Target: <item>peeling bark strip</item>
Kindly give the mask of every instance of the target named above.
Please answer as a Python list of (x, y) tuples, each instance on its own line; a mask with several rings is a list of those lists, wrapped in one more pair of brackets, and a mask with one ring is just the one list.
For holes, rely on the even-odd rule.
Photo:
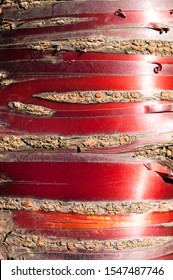
[(8, 105), (11, 109), (17, 110), (22, 112), (24, 113), (28, 113), (33, 115), (42, 116), (52, 116), (54, 113), (54, 111), (48, 108), (44, 108), (46, 107), (30, 104), (26, 104), (19, 102), (9, 102)]
[(173, 200), (158, 201), (140, 202), (107, 202), (103, 201), (89, 202), (77, 202), (73, 201), (71, 202), (67, 202), (55, 200), (40, 200), (28, 198), (6, 198), (0, 197), (0, 209), (13, 210), (37, 211), (41, 210), (47, 212), (73, 213), (78, 214), (91, 214), (89, 215), (96, 214), (109, 214), (132, 213), (136, 213), (140, 214), (148, 212), (166, 212), (173, 211)]
[[(113, 147), (126, 144), (133, 142), (136, 138), (136, 135), (97, 135), (81, 137), (80, 136), (72, 137), (61, 137), (54, 135), (39, 136), (33, 135), (32, 136), (28, 135), (22, 136), (6, 135), (1, 137), (0, 138), (0, 151), (16, 151), (32, 149), (46, 149), (50, 150), (70, 148), (92, 148)], [(38, 107), (40, 106), (35, 106)]]
[(86, 104), (106, 103), (125, 102), (136, 102), (149, 100), (153, 99), (168, 100), (173, 100), (173, 91), (166, 91), (162, 92), (159, 94), (155, 94), (151, 92), (151, 95), (147, 94), (147, 96), (141, 92), (135, 91), (124, 92), (116, 91), (75, 91), (73, 92), (55, 92), (35, 94), (34, 97), (37, 97), (42, 99), (49, 100), (62, 103)]
[(50, 50), (57, 51), (69, 51), (88, 52), (86, 51), (95, 52), (104, 52), (119, 53), (146, 54), (169, 55), (173, 55), (173, 41), (149, 40), (136, 39), (130, 40), (125, 40), (121, 41), (110, 37), (102, 36), (91, 36), (86, 38), (78, 38), (66, 39), (55, 41), (48, 42), (48, 41), (37, 42), (30, 45), (31, 49), (38, 51)]
[(155, 247), (164, 244), (168, 242), (173, 241), (173, 237), (161, 237), (137, 239), (121, 240), (107, 240), (103, 241), (91, 240), (84, 240), (80, 241), (76, 240), (60, 240), (55, 237), (46, 238), (42, 236), (32, 235), (23, 235), (13, 233), (8, 235), (5, 242), (6, 246), (10, 250), (11, 246), (14, 250), (15, 246), (16, 248), (25, 247), (32, 249), (39, 248), (43, 250), (57, 250), (62, 252), (65, 251), (76, 251), (85, 250), (90, 251), (113, 250), (121, 250), (148, 247)]

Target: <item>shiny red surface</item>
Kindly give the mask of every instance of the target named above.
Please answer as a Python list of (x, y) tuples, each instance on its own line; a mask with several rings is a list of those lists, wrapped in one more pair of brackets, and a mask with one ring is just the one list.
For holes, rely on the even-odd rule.
[(7, 97), (8, 99), (8, 92), (11, 94), (21, 96), (24, 94), (26, 96), (37, 93), (41, 92), (62, 91), (66, 91), (95, 90), (146, 90), (146, 84), (148, 85), (150, 90), (160, 90), (158, 89), (167, 90), (172, 90), (172, 76), (162, 76), (158, 75), (150, 76), (132, 76), (134, 75), (126, 76), (119, 76), (117, 77), (113, 75), (111, 76), (107, 76), (103, 75), (99, 76), (92, 76), (88, 75), (87, 77), (69, 77), (61, 78), (63, 77), (44, 79), (37, 79), (29, 80), (24, 82), (11, 84), (8, 88), (1, 89), (1, 100), (3, 100)]
[[(2, 124), (1, 131), (9, 131), (39, 133), (59, 133), (64, 135), (79, 134), (130, 132), (136, 132), (159, 131), (162, 126), (162, 132), (172, 130), (172, 113), (165, 113), (173, 110), (168, 102), (163, 102), (153, 101), (148, 103), (136, 104), (110, 104), (84, 105), (60, 104), (54, 102), (41, 100), (32, 96), (41, 92), (67, 91), (84, 90), (100, 90), (104, 89), (111, 90), (144, 90), (147, 82), (151, 91), (157, 89), (168, 90), (172, 88), (172, 76), (143, 76), (139, 77), (135, 76), (121, 76), (119, 77), (111, 76), (90, 77), (81, 77), (50, 79), (43, 79), (13, 84), (7, 88), (1, 89), (0, 100), (1, 106), (7, 107), (8, 101), (18, 101), (40, 105), (57, 110), (55, 117), (49, 118), (37, 118), (28, 116), (19, 112), (10, 111), (10, 114), (6, 113), (1, 113), (0, 118)], [(72, 116), (75, 118), (63, 118)], [(143, 115), (140, 113), (148, 113)], [(116, 118), (112, 116), (116, 114)], [(82, 118), (87, 116), (89, 118)], [(162, 121), (163, 125), (161, 126)]]
[[(120, 164), (84, 162), (31, 162), (8, 162), (0, 163), (1, 176), (8, 178), (13, 182), (1, 185), (0, 192), (0, 196), (19, 196), (23, 197), (28, 196), (32, 197), (68, 200), (131, 200), (138, 201), (142, 200), (173, 199), (173, 191), (172, 178), (163, 180), (162, 177), (142, 164)], [(85, 159), (87, 162), (87, 155)]]
[(139, 227), (135, 226), (134, 228), (128, 227), (120, 227), (112, 229), (99, 229), (95, 230), (87, 229), (89, 230), (84, 229), (80, 231), (75, 229), (66, 231), (68, 230), (54, 229), (45, 230), (39, 229), (41, 230), (27, 229), (28, 228), (22, 229), (22, 230), (30, 234), (36, 234), (34, 233), (40, 234), (44, 236), (56, 236), (56, 237), (61, 239), (65, 238), (70, 239), (83, 239), (87, 240), (90, 239), (103, 240), (107, 239), (108, 240), (121, 239), (126, 238), (124, 239), (133, 238), (142, 238), (147, 236), (150, 237), (157, 236), (155, 237), (162, 236), (172, 236), (173, 234), (173, 227), (169, 227), (161, 226), (153, 225), (155, 226), (141, 226)]
[(94, 230), (101, 229), (112, 229), (120, 227), (130, 227), (133, 231), (134, 227), (147, 226), (152, 225), (152, 226), (164, 224), (173, 222), (173, 212), (167, 212), (139, 214), (122, 214), (112, 215), (114, 214), (108, 215), (84, 215), (64, 213), (59, 213), (49, 212), (49, 213), (38, 211), (34, 211), (30, 212), (26, 211), (15, 211), (13, 215), (14, 215), (14, 222), (16, 223), (16, 227), (23, 228), (39, 230), (47, 230), (51, 229), (58, 230), (81, 230), (96, 229)]
[[(152, 63), (145, 61), (113, 61), (109, 60), (105, 62), (105, 61), (88, 60), (82, 61), (74, 61), (70, 63), (68, 61), (62, 62), (58, 62), (54, 64), (50, 62), (46, 61), (31, 61), (27, 60), (18, 62), (19, 61), (9, 62), (8, 63), (5, 68), (7, 72), (12, 72), (9, 78), (23, 80), (34, 78), (37, 76), (37, 78), (44, 77), (46, 75), (52, 77), (50, 78), (56, 77), (59, 75), (69, 76), (69, 75), (73, 76), (78, 74), (82, 76), (90, 74), (94, 76), (103, 75), (126, 76), (145, 76), (143, 75), (155, 76), (154, 69), (157, 64), (154, 64), (156, 58)], [(162, 70), (159, 74), (159, 76), (169, 76), (173, 75), (173, 64), (168, 64), (163, 66)], [(4, 62), (0, 63), (0, 67), (3, 68)], [(156, 60), (157, 63), (157, 57)]]
[[(148, 10), (133, 10), (127, 9), (125, 5), (123, 10), (127, 15), (125, 19), (118, 16), (113, 13), (116, 9), (110, 12), (106, 4), (105, 6), (105, 11), (100, 13), (93, 13), (91, 9), (90, 12), (86, 13), (83, 12), (79, 14), (75, 11), (71, 12), (68, 8), (64, 13), (58, 10), (54, 13), (54, 17), (58, 16), (61, 17), (70, 17), (83, 19), (83, 21), (76, 23), (57, 26), (48, 26), (40, 28), (33, 28), (31, 24), (31, 26), (26, 28), (25, 23), (33, 22), (32, 20), (37, 20), (42, 19), (43, 15), (45, 12), (40, 9), (38, 14), (31, 12), (28, 17), (24, 14), (20, 13), (16, 16), (17, 13), (12, 16), (16, 19), (19, 26), (18, 29), (11, 32), (12, 36), (31, 35), (36, 34), (56, 32), (63, 32), (79, 30), (89, 30), (95, 28), (109, 28), (113, 27), (118, 29), (121, 28), (137, 28), (141, 27), (148, 28), (153, 28), (153, 21), (159, 24), (165, 23), (165, 18), (167, 25), (171, 25), (172, 21), (172, 16), (167, 9), (160, 11)], [(79, 10), (81, 3), (73, 3), (73, 9)], [(53, 17), (49, 15), (49, 8), (47, 8), (47, 19)], [(10, 37), (9, 31), (4, 37)], [(31, 16), (34, 18), (31, 20), (30, 21)]]
[(62, 253), (56, 252), (47, 251), (46, 254), (42, 254), (37, 252), (33, 252), (35, 253), (33, 257), (33, 259), (44, 260), (92, 260), (129, 260), (129, 254), (130, 256), (130, 260), (160, 260), (172, 260), (173, 258), (173, 253), (168, 254), (172, 248), (168, 249), (163, 248), (161, 252), (160, 251), (160, 247), (155, 250), (151, 251), (150, 249), (135, 250), (135, 252), (133, 251), (123, 252), (117, 251), (119, 252), (113, 252), (97, 251), (96, 253), (76, 252), (69, 253), (69, 252)]
[[(124, 9), (124, 7), (131, 10), (134, 9), (140, 9), (145, 10), (149, 9), (149, 8), (153, 10), (164, 9), (172, 9), (172, 1), (170, 0), (166, 0), (159, 2), (157, 0), (153, 0), (152, 2), (149, 0), (144, 0), (146, 1), (140, 0), (137, 1), (133, 0), (130, 1), (128, 0), (121, 1), (123, 0), (117, 0), (115, 6), (115, 1), (112, 0), (105, 3), (104, 1), (98, 0), (96, 0), (94, 3), (92, 0), (88, 0), (83, 3), (79, 2), (81, 3), (81, 7), (85, 10), (84, 8), (86, 8), (86, 10), (92, 10), (94, 13), (94, 9), (95, 10), (102, 12), (106, 9), (104, 8), (107, 7), (110, 11), (110, 12), (114, 11), (114, 6), (116, 10), (117, 8)], [(60, 5), (55, 5), (54, 10), (54, 11), (58, 10), (59, 6)], [(69, 7), (70, 12), (71, 5), (70, 5), (66, 3), (66, 8)]]
[(11, 31), (9, 34), (10, 36), (4, 36), (6, 35), (1, 36), (0, 41), (1, 49), (9, 48), (14, 49), (23, 47), (25, 48), (33, 42), (35, 42), (39, 40), (40, 42), (49, 41), (55, 41), (64, 39), (68, 37), (69, 38), (79, 38), (83, 37), (83, 38), (91, 36), (108, 36), (118, 38), (116, 39), (130, 40), (131, 38), (136, 39), (140, 39), (142, 38), (148, 40), (159, 40), (160, 38), (163, 40), (171, 41), (173, 39), (173, 35), (172, 32), (164, 33), (162, 35), (156, 30), (151, 27), (149, 28), (145, 28), (141, 27), (137, 28), (126, 28), (118, 29), (113, 26), (111, 27), (113, 28), (103, 29), (102, 27), (99, 29), (94, 29), (80, 30), (82, 31), (77, 30), (73, 32), (65, 31), (67, 32), (52, 32), (52, 29), (48, 32), (44, 34), (43, 33), (39, 35), (37, 34), (33, 34), (27, 37), (25, 33), (25, 31), (23, 36), (13, 36), (12, 35)]
[[(172, 101), (163, 101), (153, 100), (148, 102), (84, 105), (61, 104), (37, 98), (33, 95), (45, 92), (60, 92), (93, 90), (150, 91), (152, 96), (160, 91), (173, 89), (173, 57), (115, 54), (89, 52), (85, 53), (64, 51), (58, 52), (45, 51), (41, 52), (31, 50), (31, 43), (36, 42), (60, 40), (67, 38), (84, 38), (90, 36), (111, 36), (117, 40), (122, 39), (127, 40), (131, 39), (172, 40), (173, 36), (172, 30), (167, 33), (159, 34), (159, 25), (166, 23), (170, 28), (173, 18), (169, 10), (173, 8), (171, 0), (160, 1), (156, 0), (144, 0), (104, 1), (96, 0), (94, 1), (78, 1), (58, 2), (39, 9), (13, 11), (12, 9), (7, 9), (10, 18), (24, 24), (15, 30), (8, 32), (0, 33), (0, 70), (7, 71), (8, 79), (13, 79), (12, 84), (0, 90), (0, 135), (13, 134), (55, 134), (63, 136), (123, 133), (154, 133), (147, 139), (140, 139), (126, 146), (99, 151), (94, 149), (89, 149), (80, 153), (73, 151), (60, 151), (44, 152), (37, 150), (33, 152), (1, 152), (0, 163), (0, 178), (8, 182), (0, 184), (0, 196), (11, 197), (29, 197), (41, 199), (45, 198), (69, 201), (133, 201), (163, 200), (173, 199), (173, 180), (171, 168), (172, 162), (160, 162), (134, 158), (126, 153), (131, 152), (137, 147), (144, 145), (172, 140), (173, 122)], [(83, 215), (67, 213), (49, 213), (41, 211), (11, 211), (15, 231), (36, 235), (55, 236), (60, 239), (64, 238), (82, 240), (88, 239), (107, 240), (112, 239), (173, 236), (173, 211), (165, 212), (147, 212), (143, 214), (91, 215)], [(166, 244), (150, 248), (133, 249), (133, 251), (103, 251), (87, 253), (81, 250), (68, 253), (46, 251), (46, 254), (38, 254), (38, 259), (129, 259), (129, 254), (131, 259), (173, 259), (173, 245), (171, 241)], [(10, 109), (8, 105), (9, 101), (18, 101), (26, 103), (45, 106), (56, 111), (52, 117), (36, 117)], [(60, 26), (37, 28), (25, 28), (25, 23), (31, 20), (47, 19), (66, 16), (71, 17), (89, 18), (84, 22)], [(122, 18), (113, 14), (117, 9), (122, 9), (128, 17)], [(163, 68), (158, 74), (154, 73), (154, 68), (159, 65)], [(124, 153), (118, 156), (118, 152)]]
[[(78, 61), (85, 61), (89, 60), (89, 61), (93, 60), (104, 61), (127, 61), (125, 62), (132, 61), (144, 61), (148, 62), (157, 61), (162, 64), (173, 64), (173, 57), (171, 56), (148, 55), (132, 54), (114, 53), (92, 52), (87, 52), (83, 53), (66, 51), (61, 51), (53, 54), (53, 58), (58, 61), (61, 60), (61, 62), (64, 61), (68, 61), (72, 64), (73, 60)], [(0, 52), (1, 62), (8, 61), (13, 61), (21, 59), (32, 60), (30, 59), (38, 61), (41, 59), (45, 59), (49, 56), (52, 56), (52, 51), (46, 50), (43, 52), (36, 52), (32, 50), (28, 49), (11, 49), (5, 48), (7, 49), (0, 49)], [(25, 71), (27, 70), (26, 68)]]
[(107, 116), (101, 117), (96, 115), (92, 117), (82, 118), (78, 117), (68, 118), (61, 117), (61, 118), (56, 117), (46, 118), (38, 118), (20, 114), (16, 115), (12, 114), (1, 114), (0, 119), (0, 123), (2, 123), (1, 132), (30, 133), (56, 133), (60, 135), (68, 136), (73, 135), (84, 135), (99, 134), (130, 133), (134, 133), (141, 132), (139, 133), (152, 132), (159, 132), (162, 126), (162, 132), (167, 132), (173, 130), (172, 113), (160, 113), (154, 114), (150, 114), (125, 115)]
[(62, 253), (54, 251), (55, 252), (48, 251), (44, 254), (38, 253), (36, 250), (34, 257), (40, 259), (67, 260), (119, 260), (152, 260), (150, 259), (157, 260), (172, 260), (173, 258), (172, 248), (172, 244), (169, 243), (165, 246), (159, 246), (156, 248), (145, 248), (135, 249), (128, 251), (121, 251), (119, 250), (118, 252), (114, 251), (109, 252), (107, 251), (97, 251), (95, 252), (91, 251), (86, 253), (86, 251), (72, 252), (66, 252)]
[[(60, 15), (65, 14), (72, 14), (70, 13), (77, 14), (81, 14), (81, 12), (90, 13), (104, 13), (105, 11), (111, 13), (116, 11), (117, 9), (128, 10), (132, 11), (133, 10), (142, 10), (151, 11), (168, 10), (172, 9), (172, 0), (166, 0), (158, 2), (157, 0), (153, 0), (152, 2), (149, 0), (138, 0), (137, 2), (134, 0), (122, 0), (116, 0), (116, 5), (114, 0), (112, 0), (105, 2), (101, 0), (97, 0), (93, 1), (91, 0), (81, 1), (77, 0), (79, 1), (72, 1), (64, 3), (63, 4), (58, 2), (53, 4), (53, 8), (52, 6), (43, 7), (38, 10), (42, 10), (42, 14), (45, 18), (46, 14), (48, 16), (56, 14)], [(20, 12), (22, 14), (27, 18), (30, 14), (29, 10), (23, 12), (24, 13)], [(32, 11), (36, 13), (35, 9)], [(77, 11), (76, 7), (77, 5), (78, 9)]]
[[(143, 214), (103, 215), (96, 216), (92, 215), (89, 216), (83, 215), (55, 213), (35, 212), (15, 211), (13, 214), (13, 219), (15, 223), (15, 227), (20, 231), (26, 232), (32, 234), (34, 229), (34, 233), (36, 232), (46, 236), (53, 235), (59, 238), (74, 238), (88, 240), (95, 239), (99, 240), (123, 238), (137, 238), (153, 236), (171, 235), (173, 231), (173, 227), (159, 226), (155, 224), (158, 224), (167, 222), (173, 219), (172, 212), (166, 213), (151, 213)], [(75, 252), (72, 251), (60, 253), (58, 250), (54, 250), (54, 252), (47, 250), (46, 255), (46, 259), (99, 259), (129, 259), (129, 251), (124, 250), (118, 251), (113, 250), (91, 251), (87, 252), (76, 248)], [(171, 241), (163, 245), (158, 245), (157, 247), (147, 248), (134, 248), (130, 253), (130, 259), (172, 259), (173, 246)], [(39, 260), (45, 257), (43, 255), (38, 255)], [(153, 226), (146, 226), (150, 224), (151, 222)], [(111, 227), (113, 229), (108, 229), (107, 227)], [(125, 227), (120, 227), (124, 224)], [(67, 230), (68, 227), (71, 230)]]

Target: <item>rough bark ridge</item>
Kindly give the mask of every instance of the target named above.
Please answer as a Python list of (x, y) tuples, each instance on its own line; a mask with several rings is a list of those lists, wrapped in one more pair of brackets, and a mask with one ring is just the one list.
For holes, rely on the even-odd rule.
[(173, 259), (173, 112), (173, 23), (172, 0), (161, 1), (153, 0), (112, 0), (108, 1), (98, 0), (65, 0), (0, 0), (0, 259), (161, 259)]

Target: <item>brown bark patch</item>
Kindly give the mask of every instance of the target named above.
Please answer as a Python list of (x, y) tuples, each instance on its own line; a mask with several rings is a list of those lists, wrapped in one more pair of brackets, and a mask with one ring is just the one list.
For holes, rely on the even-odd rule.
[(169, 161), (173, 159), (173, 145), (172, 143), (170, 144), (165, 144), (155, 145), (151, 145), (138, 149), (135, 154), (137, 155), (135, 156), (140, 156), (149, 158), (153, 159), (162, 160), (169, 160)]
[(11, 248), (18, 248), (22, 247), (31, 249), (50, 250), (56, 250), (62, 252), (68, 251), (75, 252), (82, 250), (90, 251), (113, 250), (122, 250), (138, 248), (155, 247), (166, 243), (172, 240), (172, 237), (161, 237), (137, 239), (125, 240), (107, 240), (103, 241), (91, 240), (65, 240), (60, 240), (55, 237), (56, 236), (47, 238), (43, 236), (31, 235), (23, 235), (12, 233), (6, 239), (6, 243), (7, 247)]
[(54, 111), (48, 108), (44, 108), (46, 107), (30, 104), (26, 104), (19, 102), (9, 102), (8, 105), (11, 109), (17, 110), (22, 112), (24, 113), (28, 113), (33, 115), (42, 116), (52, 116), (54, 113)]
[(100, 52), (121, 53), (144, 54), (152, 54), (159, 55), (157, 54), (166, 55), (173, 55), (173, 45), (171, 41), (151, 40), (136, 39), (128, 40), (118, 40), (110, 37), (102, 36), (91, 36), (84, 38), (78, 38), (66, 39), (55, 41), (49, 42), (45, 41), (41, 42), (37, 42), (30, 45), (31, 49), (39, 51), (49, 50), (58, 51), (64, 50), (65, 51), (69, 51), (88, 52), (86, 51), (95, 52)]
[(173, 92), (171, 91), (163, 91), (165, 92), (161, 92), (160, 97), (161, 100), (173, 100)]
[[(2, 3), (2, 7), (5, 8), (13, 7), (16, 8), (20, 8), (26, 10), (30, 8), (38, 7), (42, 5), (53, 3), (55, 3), (59, 1), (59, 2), (63, 0), (14, 0), (16, 1), (12, 0), (3, 0), (1, 1)], [(72, 0), (68, 0), (66, 1), (70, 1)]]
[(2, 20), (0, 23), (0, 32), (3, 32), (12, 30), (16, 28), (16, 23), (13, 21), (6, 20)]
[(98, 135), (88, 136), (80, 137), (82, 136), (70, 137), (64, 137), (53, 135), (39, 136), (35, 135), (29, 136), (31, 135), (20, 136), (10, 135), (0, 136), (0, 151), (15, 151), (35, 149), (46, 149), (50, 150), (61, 149), (67, 149), (76, 148), (76, 150), (84, 148), (95, 148), (114, 147), (131, 143), (131, 142), (135, 141), (136, 137), (135, 135), (122, 135)]
[(54, 212), (69, 213), (82, 214), (86, 215), (87, 214), (91, 215), (94, 214), (113, 214), (132, 213), (136, 213), (140, 214), (153, 211), (154, 212), (166, 212), (173, 211), (173, 200), (162, 201), (144, 202), (105, 202), (101, 201), (85, 202), (86, 201), (81, 202), (75, 201), (67, 202), (56, 200), (50, 200), (46, 199), (42, 200), (27, 198), (10, 198), (0, 197), (0, 210), (6, 209), (7, 210), (20, 210), (33, 211), (37, 211), (41, 210), (47, 212)]
[(58, 102), (63, 103), (67, 103), (88, 104), (105, 103), (126, 102), (130, 102), (141, 101), (145, 99), (141, 93), (139, 92), (129, 92), (109, 91), (76, 91), (78, 92), (73, 92), (55, 93), (57, 92), (51, 93), (43, 93), (35, 95), (33, 96), (39, 98)]

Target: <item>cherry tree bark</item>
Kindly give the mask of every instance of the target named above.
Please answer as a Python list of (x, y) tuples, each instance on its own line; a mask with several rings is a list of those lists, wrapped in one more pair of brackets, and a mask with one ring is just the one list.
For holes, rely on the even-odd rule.
[(40, 0), (1, 0), (0, 13), (0, 259), (173, 259), (173, 89), (173, 6), (171, 0), (158, 1), (154, 0), (108, 0), (75, 0)]

